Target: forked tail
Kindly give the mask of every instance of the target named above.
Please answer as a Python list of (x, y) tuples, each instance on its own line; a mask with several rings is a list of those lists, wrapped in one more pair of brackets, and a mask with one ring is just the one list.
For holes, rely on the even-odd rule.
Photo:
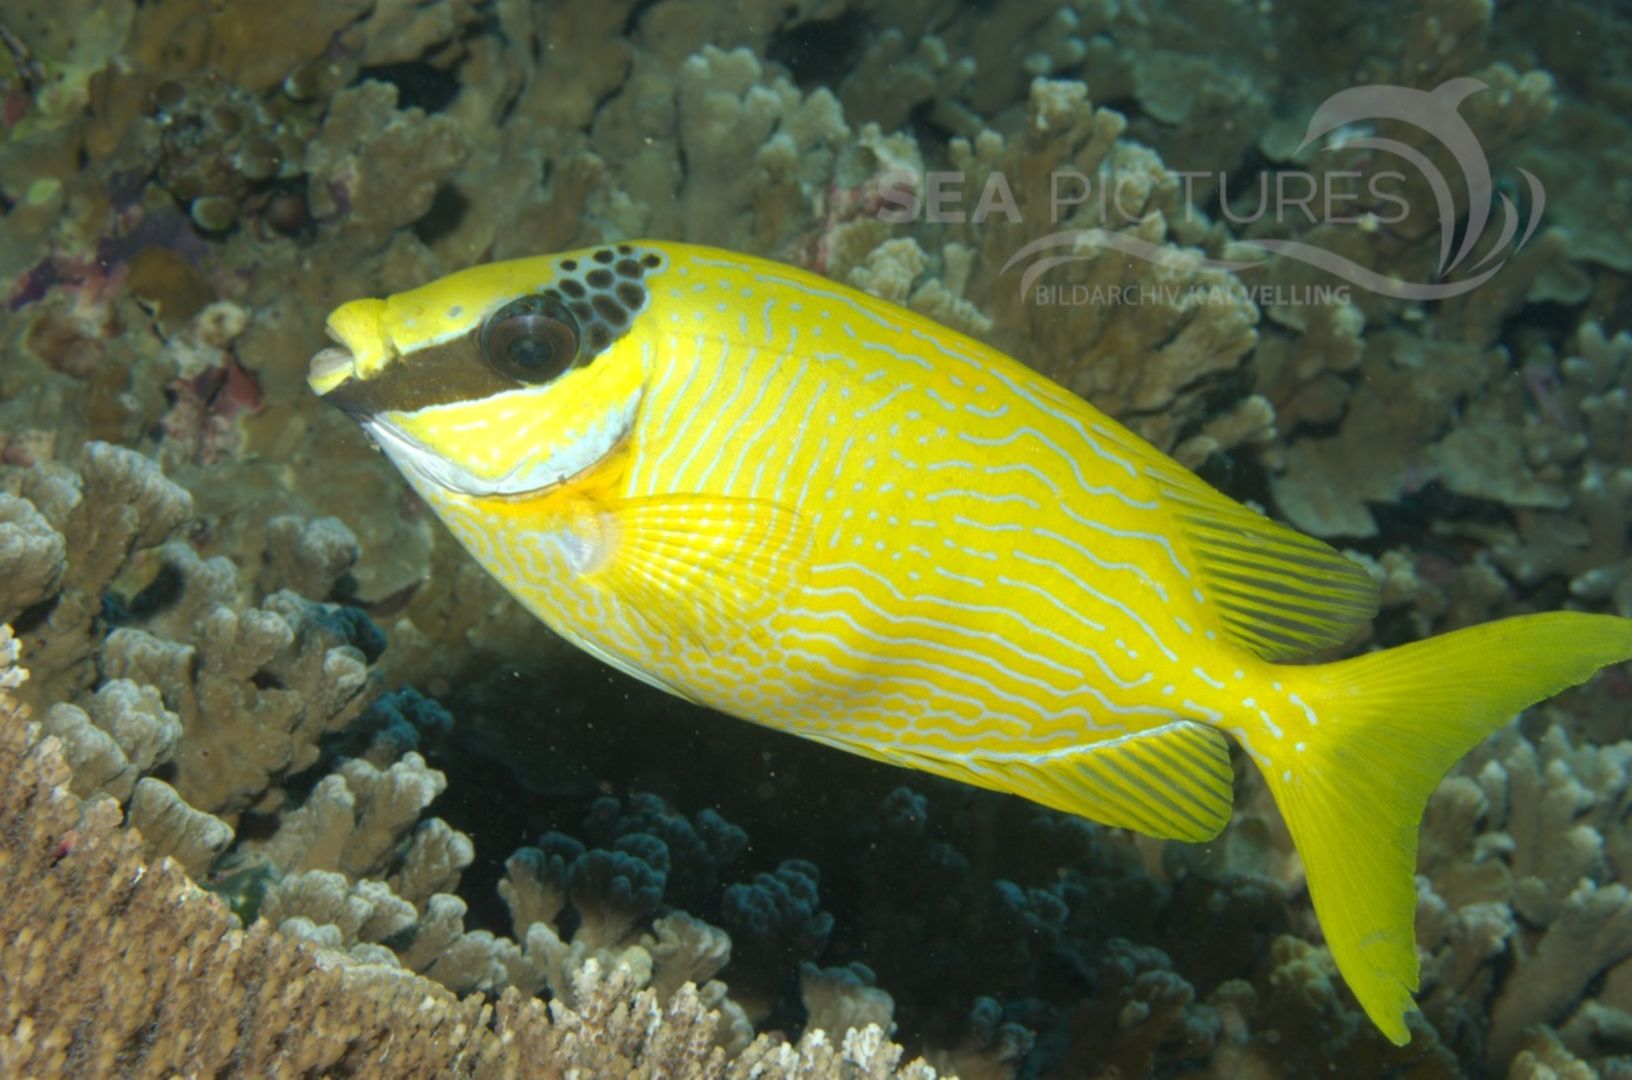
[(1562, 612), (1514, 618), (1339, 662), (1302, 669), (1299, 688), (1316, 719), (1303, 753), (1274, 753), (1266, 777), (1303, 860), (1314, 908), (1338, 967), (1365, 1011), (1391, 1041), (1402, 1045), (1410, 1039), (1405, 1020), (1419, 982), (1414, 930), (1417, 834), (1427, 800), (1449, 768), (1482, 739), (1527, 706), (1586, 679), (1603, 666), (1632, 658), (1632, 619)]

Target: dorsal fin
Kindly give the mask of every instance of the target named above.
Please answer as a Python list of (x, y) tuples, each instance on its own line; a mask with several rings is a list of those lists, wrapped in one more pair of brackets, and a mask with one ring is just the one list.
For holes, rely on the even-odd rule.
[[(1293, 660), (1348, 641), (1378, 610), (1378, 587), (1364, 568), (1323, 543), (1276, 522), (1219, 493), (1176, 462), (1141, 441), (1127, 435), (1117, 441), (1118, 449), (1135, 455), (1170, 512), (1186, 547), (1203, 593), (1217, 612), (1222, 634), (1265, 660)], [(1095, 435), (1115, 437), (1117, 433), (1097, 425)]]

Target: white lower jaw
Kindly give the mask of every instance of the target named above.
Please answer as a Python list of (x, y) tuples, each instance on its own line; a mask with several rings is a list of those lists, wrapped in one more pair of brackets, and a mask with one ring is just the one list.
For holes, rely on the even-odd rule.
[(529, 456), (498, 477), (481, 476), (446, 458), (398, 430), (384, 414), (363, 417), (361, 423), (387, 455), (413, 481), (472, 497), (513, 496), (533, 493), (570, 479), (600, 461), (627, 435), (633, 424), (641, 397), (638, 393), (542, 456)]

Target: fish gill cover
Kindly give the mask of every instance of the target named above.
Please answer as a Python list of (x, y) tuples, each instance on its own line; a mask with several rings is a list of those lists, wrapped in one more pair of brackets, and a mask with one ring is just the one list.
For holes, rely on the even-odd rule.
[[(40, 1074), (74, 1061), (129, 1075), (230, 1068), (257, 1075), (280, 1053), (334, 1068), (355, 1029), (436, 1032), (398, 976), (502, 1001), (434, 995), (449, 1025), (505, 1033), (537, 995), (570, 1031), (611, 1014), (603, 973), (669, 1041), (562, 1039), (532, 1058), (538, 1074), (841, 1069), (990, 1076), (1391, 1074), (1535, 1076), (1621, 1068), (1632, 1049), (1632, 746), (1624, 668), (1528, 713), (1462, 761), (1428, 803), (1417, 866), (1421, 1014), (1398, 1049), (1365, 1022), (1324, 948), (1285, 829), (1254, 769), (1237, 769), (1235, 818), (1211, 845), (1162, 844), (986, 793), (862, 762), (677, 703), (577, 659), (470, 562), (380, 456), (304, 387), (325, 314), (343, 299), (396, 294), (472, 264), (648, 237), (712, 244), (806, 267), (974, 335), (1078, 393), (1225, 491), (1361, 560), (1381, 587), (1381, 612), (1349, 652), (1561, 606), (1632, 616), (1632, 317), (1628, 22), (1607, 3), (1495, 10), (1487, 3), (754, 3), (120, 3), (20, 1), (0, 13), (0, 286), (0, 614), (19, 645), (3, 806), (35, 844), (0, 894), (8, 997), (0, 1023), (2, 1071)], [(159, 959), (237, 919), (269, 957), (270, 979), (203, 947), (165, 993), (125, 1009), (105, 952)], [(212, 999), (319, 985), (345, 1008), (238, 1013), (238, 1045), (184, 1040)], [(102, 898), (141, 861), (162, 889), (125, 910), (165, 912), (172, 892), (201, 911), (134, 931)], [(438, 1057), (422, 1043), (410, 1071), (499, 1069), (498, 1048)], [(1420, 93), (1416, 124), (1362, 86)], [(1488, 171), (1467, 168), (1464, 128)]]

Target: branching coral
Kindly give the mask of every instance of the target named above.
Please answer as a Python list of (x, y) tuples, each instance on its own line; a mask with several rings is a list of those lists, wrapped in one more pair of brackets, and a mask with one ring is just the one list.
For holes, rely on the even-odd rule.
[(140, 778), (171, 758), (183, 732), (179, 717), (165, 708), (157, 689), (122, 678), (104, 682), (82, 707), (61, 702), (49, 708), (42, 719), (47, 732), (61, 738), (75, 772), (74, 789), (83, 796), (102, 790), (122, 802), (129, 799)]
[[(40, 595), (18, 633), (31, 657), (30, 701), (43, 702), (72, 699), (95, 680), (96, 631), (103, 612), (103, 597), (134, 552), (154, 547), (176, 532), (191, 513), (192, 498), (139, 454), (103, 444), (86, 447), (84, 468), (79, 474), (45, 464), (22, 475), (21, 492), (36, 512), (24, 515), (22, 528), (35, 538), (30, 564), (15, 567), (21, 573), (44, 574), (25, 587), (21, 576), (11, 588)], [(58, 534), (57, 542), (43, 539), (42, 523)], [(9, 523), (4, 527), (15, 537), (19, 526)], [(25, 612), (13, 610), (7, 617), (14, 620)]]
[[(79, 474), (52, 464), (23, 473), (19, 489), (34, 501), (8, 496), (7, 534), (20, 577), (12, 593), (28, 600), (23, 644), (38, 648), (47, 678), (29, 684), (39, 700), (65, 697), (44, 711), (45, 728), (64, 742), (78, 793), (111, 795), (148, 839), (150, 857), (170, 854), (201, 878), (228, 849), (242, 815), (269, 815), (284, 807), (287, 783), (319, 762), (323, 741), (359, 717), (372, 694), (364, 648), (376, 658), (383, 643), (366, 618), (280, 590), (247, 608), (236, 568), (224, 557), (201, 559), (185, 541), (165, 541), (190, 511), (191, 501), (144, 458), (94, 443)], [(266, 837), (233, 848), (226, 873), (284, 876), (273, 896), (286, 908), (312, 893), (304, 871), (337, 871), (367, 886), (366, 896), (427, 908), (426, 932), (446, 945), (461, 935), (447, 895), (473, 857), (469, 839), (420, 814), (445, 783), (417, 754), (402, 751), (400, 737), (379, 739), (380, 766), (356, 757), (321, 779)], [(271, 530), (261, 582), (272, 589), (285, 571), (325, 593), (356, 559), (356, 541), (336, 521), (311, 525), (282, 519)], [(490, 958), (491, 979), (448, 975), (458, 985), (503, 985), (503, 965)], [(460, 967), (437, 950), (424, 950), (423, 969)], [(430, 717), (428, 705), (409, 703), (409, 710)], [(117, 589), (145, 581), (126, 599)]]
[[(336, 952), (337, 977), (262, 959), (263, 929), (236, 946), (275, 979), (359, 981), (390, 1001), (429, 1000), (444, 1050), (391, 1048), (405, 1068), (443, 1069), (486, 1031), (478, 1014), (409, 975), (506, 993), (488, 1017), (516, 1048), (559, 1037), (605, 1073), (781, 1068), (887, 1057), (862, 1019), (893, 1023), (965, 1076), (1109, 1067), (1298, 1073), (1337, 1055), (1357, 1071), (1450, 1069), (1425, 1026), (1409, 1053), (1382, 1046), (1358, 1018), (1317, 945), (1296, 863), (1249, 779), (1240, 822), (1205, 852), (1137, 845), (1106, 831), (961, 801), (881, 795), (896, 779), (828, 783), (830, 760), (721, 750), (720, 766), (653, 785), (685, 807), (720, 799), (719, 776), (761, 777), (728, 811), (755, 832), (751, 866), (741, 830), (640, 797), (609, 801), (575, 827), (595, 794), (645, 780), (559, 751), (574, 716), (600, 712), (602, 683), (548, 715), (529, 701), (504, 765), (459, 761), (448, 714), (419, 694), (373, 697), (377, 679), (427, 678), (438, 695), (508, 661), (555, 672), (556, 645), (458, 553), (346, 425), (316, 413), (301, 372), (337, 299), (397, 291), (460, 266), (645, 232), (721, 244), (799, 262), (992, 342), (1083, 393), (1157, 443), (1307, 530), (1362, 540), (1386, 589), (1380, 641), (1564, 600), (1632, 612), (1627, 541), (1627, 296), (1625, 20), (1575, 3), (1545, 19), (1471, 0), (1355, 7), (1191, 3), (620, 0), (592, 6), (366, 0), (268, 13), (240, 4), (25, 3), (0, 68), (0, 271), (12, 310), (0, 316), (0, 620), (16, 622), (36, 670), (23, 691), (73, 767), (72, 792), (116, 799), (151, 859), (168, 853), (234, 902)], [(1601, 1067), (1625, 1047), (1632, 983), (1621, 951), (1625, 839), (1612, 750), (1624, 681), (1601, 688), (1566, 751), (1527, 727), (1534, 763), (1512, 743), (1448, 786), (1431, 815), (1422, 904), (1429, 1016), (1449, 1047), (1533, 1072)], [(1208, 265), (1255, 250), (1237, 240), (1301, 238), (1403, 279), (1434, 276), (1440, 217), (1420, 175), (1407, 178), (1410, 220), (1355, 225), (1251, 219), (1256, 186), (1301, 169), (1322, 180), (1383, 162), (1368, 136), (1398, 137), (1449, 178), (1453, 222), (1470, 210), (1445, 150), (1412, 125), (1352, 124), (1300, 149), (1313, 109), (1334, 89), (1388, 83), (1425, 91), (1464, 75), (1488, 84), (1458, 107), (1497, 174), (1492, 205), (1535, 198), (1511, 167), (1531, 169), (1548, 193), (1543, 226), (1488, 285), (1447, 303), (1416, 305), (1356, 290), (1346, 301), (1304, 306), (1278, 297), (1326, 279), (1286, 260), (1240, 275)], [(568, 829), (514, 855), (500, 885), (511, 926), (469, 891), (484, 870), (471, 838), (491, 836), (474, 786), (567, 818), (508, 832)], [(775, 1023), (833, 1027), (794, 1049), (763, 1043), (727, 1064), (709, 1048), (750, 1042), (743, 1004)], [(1054, 229), (1076, 231), (1060, 265), (1020, 292), (1016, 252)], [(840, 827), (796, 833), (780, 812), (803, 771)], [(1068, 168), (1117, 198), (1051, 206), (1052, 174)], [(388, 1035), (358, 1019), (347, 1068), (376, 1061)], [(88, 442), (100, 437), (162, 460), (197, 502), (136, 457)], [(326, 1034), (287, 1054), (335, 1070)], [(554, 995), (556, 1034), (539, 1034), (535, 990)], [(998, 179), (1011, 186), (1018, 223), (996, 202), (974, 211)], [(445, 784), (469, 818), (427, 818)], [(927, 198), (952, 183), (955, 215), (931, 219)], [(923, 202), (909, 221), (880, 216), (902, 192)]]
[[(0, 1005), (0, 1069), (12, 1075), (52, 1075), (72, 1072), (257, 1076), (292, 1070), (315, 1073), (346, 1069), (404, 1077), (611, 1075), (648, 1078), (865, 1076), (933, 1080), (934, 1071), (919, 1061), (897, 1071), (903, 1053), (874, 1027), (852, 1032), (840, 1044), (815, 1031), (793, 1046), (764, 1036), (731, 1060), (713, 1044), (717, 1018), (688, 984), (665, 1003), (591, 961), (573, 976), (575, 1008), (506, 993), (492, 1005), (475, 996), (461, 1000), (433, 982), (371, 964), (339, 963), (260, 924), (242, 931), (219, 901), (198, 889), (175, 862), (143, 863), (140, 837), (118, 827), (119, 813), (110, 799), (82, 802), (66, 789), (71, 772), (57, 740), (42, 737), (10, 694), (23, 680), (9, 628), (0, 624), (0, 804), (0, 855), (12, 876), (0, 896), (6, 994)], [(356, 896), (344, 920), (390, 919)], [(76, 919), (54, 917), (70, 907)]]
[(1509, 1061), (1519, 1048), (1521, 1035), (1536, 1022), (1556, 1025), (1572, 1052), (1589, 1057), (1632, 1049), (1614, 1035), (1632, 1003), (1620, 995), (1632, 971), (1632, 902), (1625, 883), (1632, 880), (1632, 855), (1622, 823), (1632, 800), (1632, 743), (1577, 746), (1556, 722), (1534, 741), (1512, 727), (1434, 796), (1424, 828), (1419, 940), (1433, 956), (1425, 966), (1425, 1008), (1442, 1031), (1493, 1062)]
[[(183, 602), (200, 610), (191, 641), (164, 638), (139, 627), (122, 627), (108, 636), (100, 662), (107, 676), (156, 685), (166, 704), (180, 715), (187, 734), (174, 765), (177, 790), (193, 805), (230, 819), (246, 809), (274, 811), (283, 797), (273, 785), (286, 776), (303, 771), (318, 759), (318, 739), (345, 726), (363, 710), (370, 689), (361, 652), (312, 613), (309, 603), (287, 592), (270, 597), (265, 607), (239, 612), (216, 595), (183, 596)], [(188, 549), (174, 545), (164, 552), (169, 566), (186, 566), (193, 558)], [(189, 576), (194, 583), (209, 580), (202, 574)]]
[(426, 119), (419, 109), (397, 110), (397, 90), (388, 84), (370, 81), (334, 95), (322, 127), (306, 148), (304, 168), (310, 176), (310, 202), (313, 215), (353, 234), (353, 242), (365, 248), (383, 247), (394, 230), (420, 219), (431, 207), (439, 188), (469, 154), (468, 138), (452, 118), (439, 116)]
[[(1014, 213), (970, 214), (951, 234), (977, 252), (969, 297), (993, 315), (993, 339), (1055, 380), (1085, 396), (1165, 448), (1208, 416), (1206, 390), (1239, 364), (1254, 343), (1257, 312), (1227, 273), (1205, 268), (1201, 252), (1178, 247), (1171, 239), (1185, 229), (1198, 241), (1177, 179), (1151, 151), (1121, 140), (1126, 121), (1109, 110), (1093, 106), (1082, 83), (1038, 80), (1032, 84), (1025, 124), (1009, 137), (990, 131), (951, 144), (951, 159), (971, 192), (983, 192), (1000, 180), (1012, 194)], [(1071, 241), (1060, 251), (1069, 263), (1024, 291), (1012, 264), (1045, 227)], [(1148, 258), (1131, 258), (1118, 248), (1130, 243), (1154, 254)]]
[[(708, 809), (689, 820), (652, 795), (634, 795), (625, 802), (610, 798), (597, 799), (585, 823), (584, 834), (604, 846), (593, 848), (560, 833), (545, 833), (536, 847), (522, 848), (509, 858), (500, 888), (521, 953), (509, 960), (512, 980), (524, 988), (565, 987), (565, 976), (590, 957), (629, 970), (639, 983), (668, 991), (688, 981), (700, 986), (706, 1000), (726, 1017), (720, 1037), (735, 1049), (747, 1044), (752, 1029), (740, 1005), (726, 997), (725, 985), (712, 981), (733, 956), (733, 941), (725, 932), (675, 907), (698, 909), (718, 903), (718, 870), (738, 857), (746, 843), (744, 834)], [(671, 909), (653, 920), (652, 916), (665, 904)]]

